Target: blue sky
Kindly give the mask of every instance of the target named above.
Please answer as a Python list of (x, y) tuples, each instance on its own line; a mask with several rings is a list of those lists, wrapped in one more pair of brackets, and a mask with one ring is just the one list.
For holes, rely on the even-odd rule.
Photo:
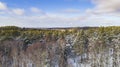
[(23, 27), (75, 27), (92, 26), (119, 26), (120, 24), (120, 10), (119, 12), (120, 6), (120, 0), (0, 0), (0, 26), (4, 26), (13, 25)]
[(9, 7), (10, 8), (20, 8), (29, 9), (31, 7), (36, 7), (45, 11), (50, 12), (56, 12), (61, 10), (70, 9), (77, 9), (83, 11), (88, 8), (94, 7), (93, 6), (93, 4), (91, 2), (83, 0), (79, 1), (81, 0), (35, 0), (37, 1), (33, 0), (1, 0), (1, 2), (6, 3)]

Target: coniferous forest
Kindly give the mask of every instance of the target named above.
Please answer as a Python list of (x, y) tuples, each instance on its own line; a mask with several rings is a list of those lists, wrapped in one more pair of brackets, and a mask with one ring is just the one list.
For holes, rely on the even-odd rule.
[(120, 26), (100, 27), (86, 27), (66, 28), (22, 28), (14, 26), (7, 26), (3, 27), (0, 27), (0, 67), (120, 67)]

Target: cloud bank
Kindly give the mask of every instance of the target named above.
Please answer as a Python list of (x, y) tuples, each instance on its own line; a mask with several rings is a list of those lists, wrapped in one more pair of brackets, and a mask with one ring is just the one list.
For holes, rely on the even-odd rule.
[(6, 10), (7, 9), (7, 5), (4, 3), (0, 2), (0, 10)]

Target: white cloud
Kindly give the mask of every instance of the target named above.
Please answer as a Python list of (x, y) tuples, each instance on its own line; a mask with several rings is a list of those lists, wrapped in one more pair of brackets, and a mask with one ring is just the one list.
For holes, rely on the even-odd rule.
[(17, 9), (13, 9), (12, 12), (17, 15), (24, 15), (25, 11), (24, 9), (16, 8)]
[(5, 12), (1, 11), (0, 14), (5, 14)]
[(23, 15), (25, 11), (24, 9), (17, 8), (13, 8), (13, 9), (8, 7), (5, 3), (1, 2), (0, 3), (0, 11), (1, 9), (0, 14), (3, 14), (7, 16), (15, 14), (13, 15)]
[[(0, 25), (0, 26), (7, 25), (14, 25), (22, 27), (76, 27), (80, 26), (78, 27), (87, 26), (103, 26), (116, 25), (120, 25), (119, 23), (120, 19), (117, 17), (112, 17), (112, 16), (107, 18), (107, 17), (102, 16), (98, 15), (100, 16), (96, 15), (98, 16), (93, 15), (95, 16), (81, 16), (69, 18), (64, 16), (63, 17), (61, 16), (56, 16), (52, 15), (52, 16), (48, 14), (47, 16), (22, 16), (16, 17), (18, 16), (10, 17), (0, 17), (1, 22)], [(8, 20), (10, 21), (7, 21)]]
[(120, 12), (120, 0), (93, 0), (91, 1), (95, 4), (95, 8), (91, 11), (94, 11), (96, 13), (112, 13), (117, 12), (115, 13)]
[(35, 13), (42, 13), (43, 11), (38, 8), (34, 7), (31, 7), (30, 10)]
[[(60, 16), (56, 16), (58, 17), (51, 15), (53, 16), (49, 15), (46, 15), (48, 16), (23, 16), (19, 17), (21, 16), (17, 17), (18, 16), (10, 17), (2, 17), (4, 16), (0, 17), (1, 22), (0, 25), (0, 26), (9, 25), (13, 25), (23, 27), (67, 27), (78, 26), (82, 26), (82, 25), (79, 19), (72, 18), (68, 18)], [(7, 21), (8, 20), (10, 21)]]
[(62, 10), (61, 12), (70, 13), (80, 13), (80, 10), (78, 9), (64, 9), (66, 10)]
[(7, 5), (5, 3), (1, 2), (0, 3), (0, 10), (7, 10)]

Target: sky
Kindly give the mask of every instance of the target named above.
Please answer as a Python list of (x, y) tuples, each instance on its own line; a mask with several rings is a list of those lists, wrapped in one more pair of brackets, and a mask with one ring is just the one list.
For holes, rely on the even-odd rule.
[(93, 26), (120, 26), (120, 0), (0, 0), (0, 26), (11, 26), (28, 27), (35, 27), (35, 28), (39, 27), (43, 27), (47, 28), (52, 27), (76, 27)]

